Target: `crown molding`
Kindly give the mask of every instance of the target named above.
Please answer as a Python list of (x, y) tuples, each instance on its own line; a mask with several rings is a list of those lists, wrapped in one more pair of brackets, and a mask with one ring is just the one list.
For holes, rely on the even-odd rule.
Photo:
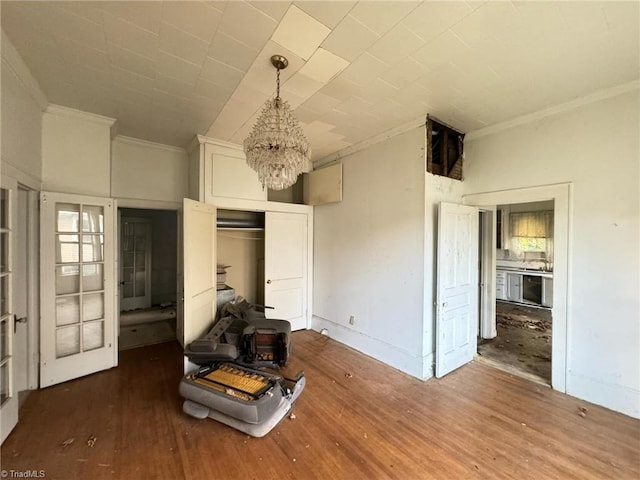
[(21, 83), (42, 111), (46, 109), (49, 103), (39, 84), (12, 43), (2, 29), (0, 40), (2, 62), (6, 68), (10, 69)]
[(159, 150), (163, 150), (168, 151), (174, 153), (186, 154), (187, 152), (184, 148), (171, 145), (163, 144), (155, 142), (122, 135), (117, 135), (113, 140), (114, 142), (125, 143), (136, 145), (148, 148), (153, 148)]
[(202, 144), (210, 144), (228, 148), (238, 150), (238, 149), (242, 150), (244, 148), (240, 145), (226, 141), (216, 139), (199, 134), (197, 134), (192, 140), (187, 147), (187, 150), (190, 151)]
[(415, 119), (400, 126), (393, 128), (369, 138), (350, 146), (344, 148), (313, 162), (314, 169), (323, 167), (335, 162), (347, 156), (396, 136), (417, 128), (425, 126), (426, 118), (426, 114)]
[(74, 118), (83, 120), (106, 126), (111, 127), (116, 123), (116, 119), (67, 107), (59, 105), (51, 104), (45, 109), (45, 113), (63, 117)]
[(465, 141), (470, 141), (507, 130), (522, 125), (534, 122), (550, 116), (556, 115), (573, 110), (586, 105), (610, 98), (615, 97), (634, 90), (640, 89), (640, 80), (636, 80), (616, 86), (598, 90), (588, 95), (542, 110), (529, 114), (524, 115), (510, 120), (472, 131), (466, 134)]

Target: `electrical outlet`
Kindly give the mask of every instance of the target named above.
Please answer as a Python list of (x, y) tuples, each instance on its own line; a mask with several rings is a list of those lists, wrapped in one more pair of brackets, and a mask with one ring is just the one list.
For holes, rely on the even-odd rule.
[(355, 323), (355, 318), (352, 314), (349, 319), (349, 324), (354, 325)]

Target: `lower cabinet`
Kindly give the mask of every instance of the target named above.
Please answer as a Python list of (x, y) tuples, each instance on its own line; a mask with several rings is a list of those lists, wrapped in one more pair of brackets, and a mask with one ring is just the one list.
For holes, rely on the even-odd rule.
[(507, 273), (507, 300), (512, 301), (518, 302), (522, 302), (522, 275), (518, 273)]
[(546, 307), (553, 307), (553, 278), (547, 278), (543, 278), (542, 291), (542, 305)]
[(507, 300), (506, 276), (507, 276), (506, 272), (500, 271), (496, 271), (496, 300)]

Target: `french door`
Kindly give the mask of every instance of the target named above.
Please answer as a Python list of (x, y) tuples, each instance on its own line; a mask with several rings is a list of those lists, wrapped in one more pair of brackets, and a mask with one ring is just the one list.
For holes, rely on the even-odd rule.
[(120, 305), (120, 311), (142, 308), (147, 308), (151, 306), (150, 280), (151, 276), (151, 233), (152, 225), (150, 219), (127, 217), (121, 217), (120, 260), (121, 268), (120, 273), (121, 285), (120, 294), (121, 298)]
[(113, 199), (45, 192), (41, 192), (41, 326), (40, 349), (41, 353), (40, 386), (45, 387), (112, 367), (117, 364), (115, 289), (114, 204)]
[(13, 299), (15, 262), (16, 258), (15, 251), (17, 200), (17, 182), (3, 176), (0, 192), (0, 437), (0, 443), (3, 442), (18, 422), (18, 393), (15, 388), (14, 327), (15, 323)]

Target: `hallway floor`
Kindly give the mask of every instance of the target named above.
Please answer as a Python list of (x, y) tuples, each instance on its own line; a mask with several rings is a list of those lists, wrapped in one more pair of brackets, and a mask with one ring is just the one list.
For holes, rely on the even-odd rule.
[(503, 302), (497, 302), (496, 311), (497, 337), (493, 339), (479, 339), (478, 346), (478, 354), (484, 358), (500, 364), (509, 365), (511, 369), (520, 371), (540, 378), (549, 384), (551, 380), (551, 335), (552, 325), (551, 310)]

